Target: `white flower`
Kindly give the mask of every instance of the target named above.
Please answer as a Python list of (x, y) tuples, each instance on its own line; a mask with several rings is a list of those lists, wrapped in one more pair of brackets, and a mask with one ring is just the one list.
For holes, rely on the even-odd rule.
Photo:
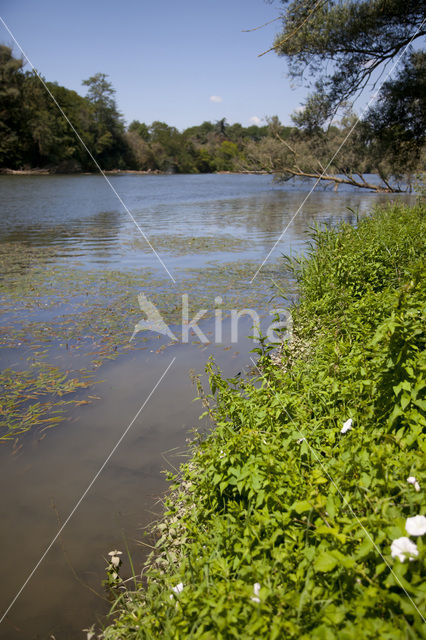
[(416, 544), (407, 537), (401, 537), (394, 540), (391, 545), (391, 554), (393, 558), (398, 557), (401, 562), (404, 562), (406, 557), (409, 557), (410, 561), (414, 560), (414, 556), (418, 556), (418, 550)]
[(122, 555), (122, 552), (118, 550), (116, 550), (108, 552), (108, 555), (111, 556), (115, 556)]
[(222, 449), (220, 452), (220, 454), (219, 458), (221, 458), (225, 457), (225, 455)]
[[(182, 582), (181, 582), (176, 585), (176, 586), (172, 588), (172, 591), (176, 594), (178, 594), (182, 592), (184, 588), (184, 586)], [(169, 599), (173, 599), (173, 594), (171, 594)]]
[(259, 595), (261, 586), (259, 583), (255, 583), (253, 586), (253, 588), (254, 596), (250, 597), (253, 602), (260, 603), (260, 600)]
[(184, 586), (182, 582), (180, 582), (172, 589), (175, 593), (179, 593), (183, 591)]
[(303, 437), (297, 440), (297, 444), (301, 444), (304, 441), (306, 441), (306, 439), (307, 438)]
[(352, 425), (353, 421), (352, 418), (349, 418), (343, 425), (342, 430), (341, 428), (341, 433), (343, 433), (343, 434), (352, 429)]
[(110, 558), (110, 562), (115, 568), (119, 567), (121, 560), (119, 556), (113, 556)]
[(413, 517), (407, 518), (405, 526), (406, 530), (409, 535), (418, 536), (423, 536), (426, 532), (426, 517), (422, 515), (418, 515)]
[(415, 490), (418, 492), (420, 491), (420, 487), (419, 483), (416, 478), (417, 477), (411, 476), (407, 478), (407, 483), (414, 485)]

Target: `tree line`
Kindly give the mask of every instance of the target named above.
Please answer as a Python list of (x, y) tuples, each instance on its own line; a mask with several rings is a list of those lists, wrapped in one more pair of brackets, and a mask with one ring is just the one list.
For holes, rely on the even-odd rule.
[[(222, 171), (262, 171), (275, 174), (284, 180), (294, 177), (319, 179), (337, 186), (342, 183), (382, 191), (402, 191), (424, 167), (425, 117), (424, 96), (426, 92), (425, 63), (426, 54), (420, 51), (412, 52), (392, 82), (385, 83), (379, 101), (360, 122), (348, 103), (341, 101), (338, 106), (343, 107), (339, 116), (332, 109), (323, 88), (308, 98), (306, 105), (293, 115), (293, 126), (284, 126), (276, 116), (266, 119), (265, 126), (230, 124), (224, 118), (214, 123), (207, 121), (180, 131), (164, 122), (156, 121), (149, 124), (135, 120), (127, 128), (117, 107), (114, 89), (105, 74), (98, 73), (82, 82), (88, 92), (83, 96), (54, 82), (41, 81), (34, 71), (24, 71), (22, 59), (14, 57), (10, 47), (0, 44), (0, 169), (46, 168), (56, 172), (95, 171), (96, 165), (59, 109), (59, 105), (101, 168), (105, 170), (133, 170), (174, 173), (208, 173)], [(367, 180), (365, 174), (377, 174), (381, 180)]]
[(115, 91), (105, 74), (99, 72), (82, 83), (87, 89), (87, 95), (83, 96), (54, 82), (44, 81), (45, 87), (34, 71), (24, 71), (22, 60), (13, 56), (11, 48), (0, 44), (0, 167), (9, 169), (48, 168), (61, 172), (86, 171), (96, 170), (96, 166), (55, 103), (55, 99), (103, 170), (128, 169), (180, 173), (201, 173), (242, 170), (244, 162), (244, 148), (249, 142), (256, 143), (268, 134), (268, 125), (243, 127), (240, 123), (229, 125), (224, 118), (216, 123), (208, 122), (180, 131), (164, 122), (154, 121), (150, 125), (134, 120), (127, 129), (115, 101)]

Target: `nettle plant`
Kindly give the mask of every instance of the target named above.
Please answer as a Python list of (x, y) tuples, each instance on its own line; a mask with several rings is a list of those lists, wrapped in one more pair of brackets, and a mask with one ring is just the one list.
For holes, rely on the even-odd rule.
[[(291, 265), (299, 283), (301, 298), (294, 310), (294, 341), (283, 346), (283, 368), (273, 363), (268, 349), (260, 350), (254, 379), (225, 379), (212, 361), (208, 366), (212, 394), (204, 400), (216, 428), (192, 444), (192, 458), (175, 477), (155, 554), (146, 572), (146, 586), (119, 603), (120, 616), (104, 633), (104, 638), (222, 638), (383, 639), (423, 637), (426, 590), (424, 579), (426, 518), (425, 513), (425, 338), (422, 324), (425, 310), (424, 247), (424, 207), (408, 208), (395, 205), (358, 222), (357, 226), (315, 231), (310, 253)], [(309, 344), (309, 348), (294, 354), (295, 345)]]

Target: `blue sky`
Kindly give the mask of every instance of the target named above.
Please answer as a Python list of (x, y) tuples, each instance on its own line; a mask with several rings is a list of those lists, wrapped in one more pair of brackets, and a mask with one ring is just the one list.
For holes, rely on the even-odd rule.
[[(181, 129), (208, 120), (215, 121), (225, 116), (229, 122), (240, 122), (246, 126), (269, 115), (278, 115), (284, 124), (290, 124), (290, 115), (300, 104), (306, 95), (304, 87), (292, 89), (286, 74), (286, 63), (272, 52), (259, 58), (258, 54), (270, 47), (279, 27), (279, 22), (250, 33), (241, 32), (271, 20), (278, 15), (280, 5), (262, 0), (164, 0), (158, 3), (146, 0), (113, 1), (77, 0), (66, 2), (59, 0), (1, 0), (1, 15), (38, 71), (49, 81), (55, 81), (84, 95), (86, 89), (80, 82), (99, 71), (107, 73), (117, 93), (117, 103), (127, 122), (137, 119), (148, 123), (159, 119)], [(0, 23), (0, 42), (13, 45), (10, 37)]]

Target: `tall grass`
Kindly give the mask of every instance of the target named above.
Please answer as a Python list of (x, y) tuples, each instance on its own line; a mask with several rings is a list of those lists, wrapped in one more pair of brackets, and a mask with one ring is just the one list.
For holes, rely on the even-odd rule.
[[(282, 368), (273, 364), (266, 349), (260, 355), (256, 380), (225, 380), (212, 362), (208, 365), (212, 390), (210, 411), (215, 426), (210, 435), (193, 444), (192, 458), (173, 479), (165, 518), (158, 526), (157, 548), (146, 571), (146, 581), (135, 592), (124, 592), (116, 604), (117, 618), (103, 633), (104, 639), (273, 639), (289, 638), (327, 640), (417, 638), (426, 636), (421, 614), (425, 612), (424, 536), (409, 536), (419, 555), (402, 561), (390, 553), (393, 540), (407, 536), (406, 519), (425, 512), (426, 479), (424, 427), (425, 352), (424, 207), (394, 206), (374, 212), (355, 227), (344, 224), (338, 229), (314, 230), (309, 255), (288, 265), (298, 280), (301, 298), (294, 310), (295, 341), (284, 347)], [(406, 482), (413, 475), (418, 485)]]

